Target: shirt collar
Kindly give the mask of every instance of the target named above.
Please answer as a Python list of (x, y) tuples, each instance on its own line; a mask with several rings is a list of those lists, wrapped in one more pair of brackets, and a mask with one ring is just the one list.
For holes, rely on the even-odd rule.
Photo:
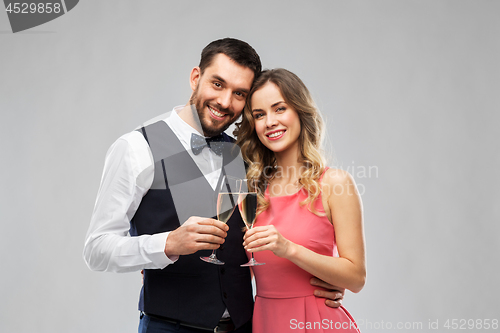
[(193, 133), (204, 137), (204, 135), (199, 132), (184, 121), (177, 113), (182, 110), (185, 106), (181, 105), (182, 106), (176, 106), (173, 110), (170, 115), (167, 119), (167, 122), (170, 126), (172, 130), (179, 139), (185, 146), (189, 146), (191, 137)]

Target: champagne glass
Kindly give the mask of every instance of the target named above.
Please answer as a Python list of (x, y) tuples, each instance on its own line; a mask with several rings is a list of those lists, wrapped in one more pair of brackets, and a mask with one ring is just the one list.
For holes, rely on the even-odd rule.
[[(239, 189), (238, 207), (242, 218), (247, 228), (251, 229), (255, 223), (257, 206), (257, 183), (255, 179), (245, 179), (241, 180), (240, 191)], [(252, 266), (256, 266), (266, 264), (257, 262), (254, 258), (253, 251), (251, 254), (251, 258), (248, 263), (240, 265), (241, 267)]]
[[(221, 180), (220, 185), (218, 189), (217, 204), (217, 219), (222, 222), (226, 223), (232, 215), (234, 211), (238, 201), (238, 197), (240, 184), (240, 179), (224, 175)], [(225, 263), (216, 257), (215, 250), (213, 250), (211, 255), (207, 257), (200, 257), (200, 259), (206, 262), (219, 265), (223, 265)]]

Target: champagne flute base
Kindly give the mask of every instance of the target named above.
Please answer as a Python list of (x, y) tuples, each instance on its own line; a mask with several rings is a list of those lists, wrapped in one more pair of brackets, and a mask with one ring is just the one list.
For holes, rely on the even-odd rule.
[(263, 265), (266, 263), (261, 263), (257, 262), (254, 258), (251, 258), (248, 263), (240, 265), (240, 267), (244, 267), (255, 266)]
[(218, 265), (224, 265), (225, 263), (217, 258), (214, 253), (208, 257), (200, 257), (200, 259), (206, 262)]

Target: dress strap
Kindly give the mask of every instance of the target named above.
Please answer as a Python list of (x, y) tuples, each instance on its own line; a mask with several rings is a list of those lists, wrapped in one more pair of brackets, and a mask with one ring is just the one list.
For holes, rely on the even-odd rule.
[(331, 167), (326, 166), (323, 171), (319, 179), (320, 184), (323, 178), (326, 173), (326, 171)]

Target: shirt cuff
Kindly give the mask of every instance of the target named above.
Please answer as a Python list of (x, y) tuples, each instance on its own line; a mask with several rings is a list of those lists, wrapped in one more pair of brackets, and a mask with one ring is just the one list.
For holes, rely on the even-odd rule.
[(178, 260), (179, 256), (178, 255), (167, 257), (164, 251), (165, 247), (166, 241), (170, 232), (160, 233), (151, 235), (150, 242), (149, 241), (150, 249), (149, 247), (151, 259), (155, 264), (157, 266), (163, 268), (169, 265), (174, 263)]

